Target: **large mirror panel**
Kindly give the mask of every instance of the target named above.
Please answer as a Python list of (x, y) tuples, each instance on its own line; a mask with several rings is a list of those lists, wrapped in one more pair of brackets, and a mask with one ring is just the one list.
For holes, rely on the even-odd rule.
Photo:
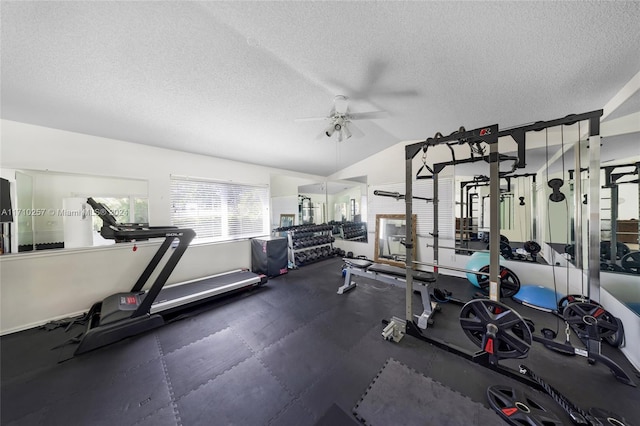
[(327, 182), (327, 203), (329, 207), (329, 224), (333, 225), (333, 233), (336, 238), (356, 242), (367, 242), (367, 225), (366, 221), (367, 215), (367, 180), (365, 176), (350, 179)]
[[(375, 233), (376, 237), (375, 245), (374, 260), (379, 263), (383, 263), (395, 266), (405, 267), (407, 261), (405, 244), (406, 236), (406, 215), (388, 214), (378, 214), (376, 217), (376, 229)], [(416, 241), (416, 214), (412, 215), (413, 227), (413, 240)]]
[(99, 232), (102, 222), (86, 202), (87, 198), (91, 197), (107, 206), (120, 223), (136, 223), (149, 224), (148, 185), (146, 180), (128, 178), (88, 175), (36, 170), (18, 170), (15, 174), (16, 201), (15, 230), (15, 245), (18, 253), (39, 250), (88, 247), (113, 244), (114, 240), (106, 240), (100, 236)]
[[(546, 165), (551, 159), (559, 157), (563, 147), (563, 141), (555, 141), (551, 147), (547, 136), (540, 147), (540, 141), (531, 141), (532, 148), (526, 151), (526, 167), (512, 171), (505, 169), (509, 162), (501, 163), (500, 196), (500, 245), (501, 255), (508, 260), (531, 262), (542, 264), (560, 266), (566, 265), (565, 246), (571, 242), (572, 206), (564, 198), (562, 203), (552, 202), (549, 197), (555, 190), (547, 183), (553, 179), (568, 180), (561, 177), (568, 172), (559, 166), (551, 170), (546, 170)], [(490, 192), (489, 188), (488, 167), (483, 161), (456, 167), (456, 174), (456, 250), (457, 254), (470, 255), (479, 250), (487, 250), (489, 245)], [(504, 155), (516, 155), (516, 152), (507, 150)], [(572, 165), (573, 160), (564, 159)], [(565, 184), (564, 191), (569, 187)], [(466, 174), (473, 171), (473, 175)]]

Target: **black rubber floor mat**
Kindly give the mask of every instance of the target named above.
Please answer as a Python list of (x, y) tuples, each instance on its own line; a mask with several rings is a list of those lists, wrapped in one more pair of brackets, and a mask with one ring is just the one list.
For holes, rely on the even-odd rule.
[(359, 424), (352, 416), (345, 412), (340, 407), (335, 404), (333, 404), (321, 418), (316, 422), (315, 426), (356, 426)]
[(366, 425), (377, 426), (386, 426), (395, 424), (404, 426), (415, 425), (437, 425), (441, 426), (452, 425), (476, 425), (480, 426), (505, 424), (498, 415), (481, 404), (472, 400), (425, 376), (395, 360), (390, 357), (353, 410), (357, 418)]

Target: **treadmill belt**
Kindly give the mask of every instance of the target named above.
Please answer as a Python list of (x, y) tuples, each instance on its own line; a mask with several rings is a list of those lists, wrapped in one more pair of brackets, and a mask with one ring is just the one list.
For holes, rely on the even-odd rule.
[(246, 285), (239, 286), (239, 288), (255, 284), (260, 282), (260, 277), (251, 271), (235, 271), (229, 273), (182, 284), (177, 284), (163, 288), (154, 302), (152, 306), (162, 303), (217, 289), (247, 280)]

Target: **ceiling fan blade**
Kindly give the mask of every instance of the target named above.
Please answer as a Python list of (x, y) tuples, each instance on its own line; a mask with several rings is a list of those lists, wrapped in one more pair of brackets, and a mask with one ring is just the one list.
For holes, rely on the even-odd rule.
[(351, 122), (350, 121), (347, 125), (352, 134), (357, 138), (361, 138), (365, 136), (365, 135), (360, 128), (353, 123)]
[(388, 112), (384, 111), (368, 111), (370, 112), (352, 113), (348, 113), (349, 119), (353, 120), (370, 119), (385, 118), (389, 116)]
[(310, 117), (300, 118), (294, 119), (294, 122), (298, 122), (317, 121), (326, 120), (330, 117), (323, 116), (325, 117)]
[(373, 92), (373, 96), (380, 97), (413, 97), (417, 96), (421, 93), (414, 89), (404, 89), (402, 90), (377, 90)]

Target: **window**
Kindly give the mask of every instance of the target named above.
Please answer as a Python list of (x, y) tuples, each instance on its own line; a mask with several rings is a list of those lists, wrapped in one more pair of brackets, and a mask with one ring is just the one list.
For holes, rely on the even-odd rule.
[(181, 228), (192, 228), (196, 233), (196, 239), (203, 240), (220, 241), (254, 237), (269, 234), (269, 192), (267, 186), (255, 186), (178, 177), (171, 177), (171, 216), (172, 224)]

